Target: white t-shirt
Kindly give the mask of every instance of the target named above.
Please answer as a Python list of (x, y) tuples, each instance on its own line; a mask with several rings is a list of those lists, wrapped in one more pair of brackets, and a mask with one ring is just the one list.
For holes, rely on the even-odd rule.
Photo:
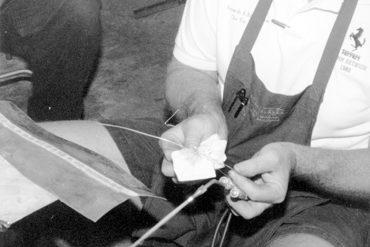
[[(311, 84), (327, 40), (341, 5), (342, 0), (274, 0), (267, 17), (252, 51), (256, 67), (256, 73), (270, 91), (287, 95), (295, 95)], [(359, 0), (358, 5), (342, 47), (323, 99), (314, 128), (311, 142), (311, 146), (339, 149), (356, 149), (369, 147), (370, 125), (370, 0)], [(228, 67), (234, 51), (235, 46), (239, 43), (240, 39), (258, 0), (187, 0), (182, 20), (176, 40), (174, 55), (178, 60), (187, 65), (204, 70), (216, 70), (218, 74), (220, 87), (222, 92)]]

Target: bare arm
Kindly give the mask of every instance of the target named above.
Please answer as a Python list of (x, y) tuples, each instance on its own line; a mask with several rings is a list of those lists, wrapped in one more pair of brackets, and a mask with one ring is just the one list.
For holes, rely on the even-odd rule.
[(250, 200), (246, 201), (242, 200), (238, 201), (234, 201), (228, 198), (228, 201), (233, 209), (245, 218), (250, 219), (260, 214), (265, 210), (273, 205), (284, 201), (288, 188), (289, 181), (291, 177), (298, 180), (303, 181), (315, 188), (317, 192), (322, 193), (337, 198), (347, 200), (358, 203), (367, 208), (370, 206), (370, 149), (354, 150), (333, 150), (307, 147), (291, 143), (272, 143), (265, 146), (250, 159), (235, 165), (235, 171), (230, 173), (233, 183), (247, 194)]
[(370, 202), (370, 149), (352, 150), (333, 150), (305, 147), (292, 144), (294, 145), (290, 145), (292, 150), (295, 154), (296, 159), (296, 163), (292, 171), (292, 175), (298, 179), (302, 179), (314, 187), (325, 192), (341, 197), (364, 200)]
[(189, 116), (196, 114), (208, 112), (222, 115), (220, 91), (217, 84), (217, 71), (208, 71), (198, 70), (188, 66), (180, 62), (175, 58), (173, 58), (169, 65), (167, 74), (166, 85), (166, 98), (172, 110), (179, 110), (179, 115), (181, 119), (183, 119)]
[[(217, 75), (217, 71), (206, 71), (198, 70), (181, 63), (174, 58), (169, 65), (166, 83), (166, 97), (170, 107), (175, 111), (178, 111), (176, 115), (182, 121), (178, 124), (164, 133), (162, 137), (177, 143), (185, 147), (197, 147), (204, 140), (213, 134), (218, 134), (222, 139), (227, 139), (227, 128), (225, 118), (222, 111), (221, 104), (221, 94), (218, 86)], [(172, 160), (171, 155), (173, 151), (180, 148), (162, 140), (160, 144), (165, 155), (165, 158), (162, 165), (162, 172), (167, 176), (175, 177), (172, 165)]]

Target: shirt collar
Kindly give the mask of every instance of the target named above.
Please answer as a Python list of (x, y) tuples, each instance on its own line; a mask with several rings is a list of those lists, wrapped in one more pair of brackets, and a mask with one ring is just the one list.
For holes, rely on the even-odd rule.
[(338, 13), (342, 4), (343, 0), (313, 0), (309, 2), (298, 12), (306, 12), (312, 10), (316, 10), (327, 11), (335, 13)]

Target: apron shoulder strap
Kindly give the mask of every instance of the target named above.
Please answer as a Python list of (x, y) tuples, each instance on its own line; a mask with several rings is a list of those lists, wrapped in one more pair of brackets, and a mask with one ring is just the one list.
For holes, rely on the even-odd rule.
[(324, 92), (333, 70), (340, 50), (357, 5), (358, 0), (344, 0), (341, 8), (339, 12), (327, 42), (322, 56), (320, 61), (312, 84), (314, 88), (313, 93), (317, 95), (312, 95), (320, 102), (322, 102)]
[(252, 49), (261, 29), (266, 17), (272, 3), (272, 0), (260, 0), (257, 4), (257, 5), (248, 23), (240, 40), (241, 41), (243, 41), (239, 43), (240, 50), (242, 50), (249, 53)]
[[(314, 88), (312, 97), (321, 102), (328, 82), (332, 73), (334, 67), (341, 47), (356, 8), (358, 0), (343, 0), (343, 2), (325, 47), (312, 84)], [(264, 22), (273, 0), (260, 0), (257, 5), (248, 23), (240, 40), (239, 46), (239, 50), (243, 51), (243, 53), (250, 53), (258, 36)]]

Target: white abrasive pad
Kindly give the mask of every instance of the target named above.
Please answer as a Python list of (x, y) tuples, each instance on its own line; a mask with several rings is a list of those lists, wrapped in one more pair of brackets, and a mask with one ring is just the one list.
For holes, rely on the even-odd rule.
[(214, 134), (206, 140), (201, 143), (199, 147), (189, 148), (184, 148), (180, 150), (172, 152), (172, 157), (174, 169), (177, 178), (180, 182), (198, 180), (212, 178), (216, 176), (215, 170), (224, 167), (224, 163), (223, 163), (226, 159), (225, 151), (227, 143), (226, 139), (222, 141), (218, 135)]

